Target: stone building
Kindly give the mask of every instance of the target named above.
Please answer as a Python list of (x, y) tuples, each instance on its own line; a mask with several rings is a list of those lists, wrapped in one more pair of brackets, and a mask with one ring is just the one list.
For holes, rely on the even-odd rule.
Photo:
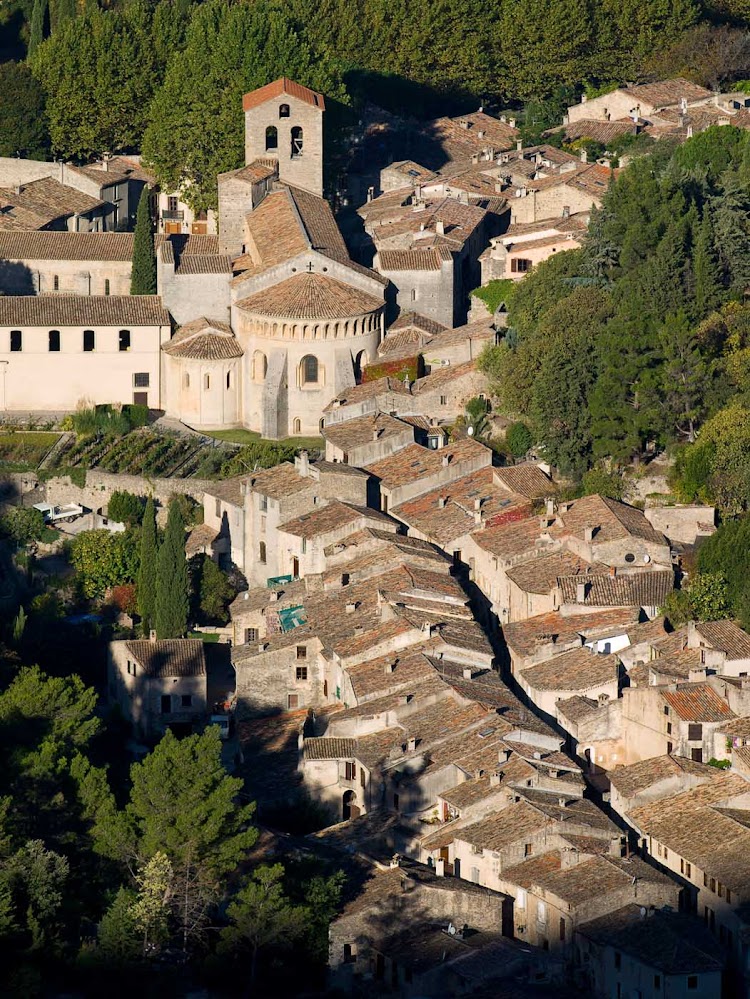
[(589, 99), (584, 94), (579, 104), (568, 107), (566, 119), (570, 123), (583, 119), (606, 121), (615, 121), (634, 117), (648, 119), (658, 117), (660, 111), (682, 108), (686, 109), (707, 105), (714, 101), (714, 92), (682, 78), (667, 80), (616, 89), (601, 96)]
[(128, 233), (94, 233), (15, 230), (0, 233), (0, 292), (6, 295), (27, 295), (58, 292), (77, 295), (110, 295), (121, 296), (130, 294), (133, 245), (133, 236)]
[(201, 317), (183, 325), (163, 347), (162, 356), (164, 393), (170, 404), (170, 412), (187, 425), (218, 428), (236, 424), (240, 421), (242, 349), (227, 324)]
[(110, 702), (118, 705), (125, 719), (131, 723), (138, 739), (156, 742), (169, 728), (177, 734), (190, 734), (195, 726), (207, 722), (207, 676), (203, 641), (187, 639), (158, 640), (154, 637), (146, 640), (116, 641), (109, 644), (107, 675)]
[(171, 332), (170, 318), (158, 296), (111, 296), (41, 295), (16, 297), (0, 296), (0, 410), (20, 412), (73, 411), (82, 404), (140, 404), (155, 408), (162, 407), (161, 346), (168, 342)]

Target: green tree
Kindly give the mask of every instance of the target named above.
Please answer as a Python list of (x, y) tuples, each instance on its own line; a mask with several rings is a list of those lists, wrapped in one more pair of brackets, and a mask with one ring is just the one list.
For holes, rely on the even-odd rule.
[(50, 142), (44, 96), (26, 63), (0, 62), (0, 91), (3, 95), (3, 112), (0, 118), (0, 157), (22, 157), (43, 160), (48, 157)]
[(217, 208), (217, 174), (238, 168), (244, 161), (244, 137), (241, 104), (243, 94), (283, 75), (322, 92), (330, 99), (347, 99), (336, 63), (316, 56), (305, 41), (303, 31), (286, 5), (271, 0), (250, 4), (232, 4), (225, 0), (210, 0), (194, 7), (183, 52), (175, 52), (166, 72), (165, 79), (150, 108), (149, 124), (143, 139), (143, 153), (163, 188), (182, 191), (183, 197), (196, 211)]
[(143, 497), (123, 490), (115, 490), (112, 494), (107, 505), (107, 515), (110, 520), (125, 524), (130, 527), (136, 527), (140, 525), (144, 517), (147, 500)]
[(306, 908), (292, 905), (284, 893), (282, 882), (284, 869), (280, 863), (272, 866), (264, 865), (256, 870), (245, 886), (241, 888), (226, 910), (231, 924), (221, 931), (219, 950), (236, 958), (246, 954), (249, 958), (249, 979), (252, 986), (256, 979), (259, 954), (267, 948), (289, 946), (305, 934), (308, 915)]
[(723, 295), (723, 283), (714, 244), (714, 236), (709, 212), (705, 209), (693, 243), (692, 266), (695, 282), (695, 302), (697, 315), (703, 316), (718, 305)]
[(521, 421), (517, 421), (509, 426), (506, 432), (505, 442), (514, 458), (523, 458), (528, 452), (533, 444), (533, 436), (527, 425)]
[(142, 956), (143, 950), (139, 937), (140, 929), (137, 925), (133, 910), (137, 897), (134, 891), (121, 886), (98, 925), (96, 957), (106, 966), (116, 968), (128, 965), (136, 961)]
[(86, 598), (102, 598), (108, 588), (126, 583), (134, 582), (138, 574), (139, 547), (137, 536), (133, 531), (127, 530), (123, 533), (111, 533), (105, 529), (83, 532), (76, 536), (71, 545), (71, 562), (76, 571), (81, 590)]
[(146, 502), (143, 517), (141, 533), (139, 570), (137, 585), (138, 612), (141, 616), (143, 632), (147, 635), (155, 625), (156, 588), (157, 579), (158, 538), (155, 515), (155, 508), (153, 499), (150, 495)]
[(235, 591), (229, 580), (212, 559), (207, 556), (203, 556), (200, 563), (199, 588), (199, 600), (200, 612), (205, 621), (224, 624), (229, 620), (228, 605), (235, 595)]
[(67, 859), (45, 848), (44, 843), (38, 840), (30, 840), (0, 866), (0, 880), (6, 899), (10, 900), (13, 924), (20, 932), (14, 945), (30, 952), (58, 949), (61, 943), (62, 924), (59, 917), (69, 873), (69, 863)]
[(157, 291), (156, 260), (154, 245), (154, 237), (150, 206), (150, 189), (144, 184), (138, 205), (134, 235), (131, 283), (131, 295), (154, 295)]
[(29, 33), (28, 52), (29, 56), (31, 56), (44, 39), (46, 32), (46, 23), (48, 15), (48, 0), (34, 0), (32, 11)]
[(150, 949), (166, 942), (168, 938), (168, 926), (169, 910), (174, 874), (171, 862), (163, 852), (156, 852), (144, 865), (136, 877), (138, 888), (137, 897), (131, 907), (131, 915), (142, 940), (142, 954), (147, 957)]
[(156, 580), (154, 615), (156, 631), (159, 639), (183, 637), (187, 629), (189, 606), (189, 578), (185, 552), (185, 530), (179, 504), (171, 499), (169, 506), (168, 519), (164, 538), (158, 550)]
[(0, 521), (0, 529), (4, 535), (11, 539), (20, 547), (41, 539), (45, 530), (45, 520), (42, 512), (32, 507), (10, 507)]
[(661, 394), (668, 430), (672, 436), (686, 438), (692, 442), (695, 438), (697, 426), (705, 413), (709, 397), (708, 389), (710, 377), (710, 369), (701, 354), (695, 332), (686, 314), (680, 311), (666, 320), (660, 334), (661, 350), (663, 357)]
[(606, 470), (600, 467), (595, 467), (582, 474), (582, 495), (598, 495), (608, 497), (619, 501), (623, 500), (624, 485), (622, 476), (616, 472)]

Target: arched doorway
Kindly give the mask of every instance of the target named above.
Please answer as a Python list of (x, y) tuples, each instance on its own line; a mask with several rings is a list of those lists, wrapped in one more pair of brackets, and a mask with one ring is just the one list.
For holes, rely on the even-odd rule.
[(342, 809), (342, 817), (343, 821), (356, 818), (360, 815), (360, 809), (356, 802), (357, 800), (356, 792), (352, 790), (348, 790), (343, 794)]
[(354, 368), (355, 380), (357, 384), (361, 383), (363, 368), (367, 361), (367, 357), (366, 352), (363, 350), (357, 353), (354, 362)]

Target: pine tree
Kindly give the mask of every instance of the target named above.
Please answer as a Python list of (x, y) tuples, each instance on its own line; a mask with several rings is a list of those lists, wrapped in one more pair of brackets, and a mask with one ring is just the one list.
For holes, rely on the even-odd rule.
[(708, 208), (706, 207), (694, 238), (692, 253), (692, 264), (695, 283), (695, 299), (697, 316), (703, 317), (718, 305), (723, 291), (721, 272), (714, 247), (714, 237)]
[(189, 580), (188, 569), (185, 553), (185, 530), (179, 504), (174, 498), (170, 502), (167, 526), (164, 539), (159, 549), (157, 564), (155, 610), (155, 625), (158, 639), (177, 638), (185, 635), (187, 628), (189, 605)]
[(28, 55), (31, 56), (38, 46), (44, 39), (48, 8), (48, 0), (34, 0), (30, 25), (30, 30), (28, 46)]
[(137, 585), (138, 611), (142, 619), (142, 626), (144, 634), (148, 635), (149, 631), (154, 627), (158, 548), (158, 540), (155, 515), (154, 499), (150, 496), (147, 501), (143, 517), (140, 550), (140, 564)]
[(131, 295), (149, 295), (156, 294), (157, 288), (153, 227), (151, 217), (148, 186), (143, 187), (138, 206), (134, 236), (131, 287)]

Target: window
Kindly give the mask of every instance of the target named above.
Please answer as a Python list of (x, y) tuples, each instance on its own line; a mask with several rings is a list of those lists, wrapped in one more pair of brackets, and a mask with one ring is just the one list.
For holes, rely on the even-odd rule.
[(105, 296), (109, 296), (110, 294), (110, 279), (105, 279), (104, 286), (104, 292)]
[(478, 884), (480, 880), (480, 872), (478, 868), (472, 866), (471, 873), (471, 882)]
[(673, 750), (673, 744), (670, 740), (667, 743), (667, 753), (668, 755), (672, 754)]
[(524, 857), (528, 857), (532, 855), (532, 850), (533, 848), (531, 843), (525, 843), (524, 846)]
[(723, 886), (720, 880), (717, 884), (717, 893), (720, 898), (723, 897)]
[(118, 337), (118, 348), (120, 352), (125, 352), (130, 350), (131, 344), (131, 335), (129, 330), (120, 330)]
[(299, 695), (295, 694), (289, 694), (287, 699), (288, 701), (288, 710), (293, 710), (298, 708), (299, 704)]
[(307, 650), (306, 646), (296, 646), (296, 656), (297, 660), (305, 660), (307, 657)]
[(356, 956), (355, 945), (345, 944), (343, 950), (343, 957), (344, 963), (354, 963), (356, 960)]
[(411, 293), (411, 301), (413, 302), (417, 300), (417, 290), (412, 288)]
[(356, 780), (356, 764), (353, 762), (345, 762), (345, 779), (351, 781)]
[(511, 260), (511, 272), (516, 273), (525, 273), (529, 271), (533, 265), (531, 260), (523, 258), (515, 258)]
[(269, 126), (266, 128), (265, 139), (265, 147), (266, 151), (277, 150), (278, 148), (278, 134), (276, 126)]
[(301, 421), (298, 417), (293, 422), (293, 434), (297, 434), (301, 433)]
[(562, 917), (560, 917), (559, 924), (559, 938), (561, 942), (564, 942), (566, 938), (566, 928), (565, 919)]
[(307, 681), (308, 677), (308, 670), (306, 666), (296, 667), (296, 681)]
[(284, 103), (279, 106), (279, 118), (288, 118), (290, 115), (290, 108), (288, 104)]
[(10, 330), (10, 352), (22, 352), (22, 331), (18, 330)]
[(83, 330), (83, 352), (93, 352), (95, 348), (95, 332), (92, 330)]
[(171, 711), (171, 695), (162, 695), (160, 700), (161, 702), (161, 714), (169, 714)]
[(399, 808), (399, 795), (396, 793), (394, 793), (393, 798), (393, 808), (396, 810), (400, 809)]
[(249, 643), (254, 642), (258, 640), (258, 629), (254, 628), (246, 628), (244, 632), (244, 640), (246, 644)]
[(539, 923), (546, 924), (547, 916), (546, 903), (542, 901), (537, 901), (537, 920)]
[(265, 354), (260, 351), (255, 351), (253, 357), (253, 363), (252, 368), (253, 380), (259, 382), (265, 379), (267, 371), (267, 359)]
[(319, 365), (316, 357), (312, 355), (307, 355), (301, 360), (300, 372), (301, 376), (300, 380), (302, 385), (311, 384), (317, 384), (319, 377)]
[(150, 376), (148, 372), (136, 372), (134, 375), (134, 388), (149, 388)]
[(296, 158), (302, 156), (303, 148), (303, 129), (299, 126), (294, 126), (291, 130), (291, 157)]
[(703, 753), (702, 748), (691, 748), (691, 758), (693, 762), (703, 763)]
[(618, 952), (614, 952), (614, 965), (615, 969), (620, 970), (621, 966), (621, 954)]
[(667, 705), (665, 705), (663, 710), (664, 714), (665, 715), (669, 715), (669, 706)]
[(188, 694), (182, 694), (181, 697), (181, 706), (184, 708), (188, 708), (192, 706), (192, 695)]
[(60, 352), (60, 332), (57, 330), (50, 330), (48, 336), (48, 350), (51, 352)]
[(265, 495), (259, 495), (259, 508), (260, 512), (267, 512), (268, 508), (268, 497)]
[(204, 387), (205, 391), (210, 389), (210, 378), (209, 374), (205, 374), (204, 377)]
[(655, 975), (654, 978), (654, 989), (658, 991), (661, 987), (661, 980), (660, 975)]
[(178, 209), (178, 196), (169, 196), (167, 200), (168, 208), (168, 212), (176, 212)]
[(627, 553), (624, 557), (625, 562), (627, 563), (631, 563), (635, 562), (635, 555), (632, 553)]
[(184, 386), (186, 389), (190, 387), (190, 378), (189, 373), (185, 373), (183, 381)]
[(226, 387), (228, 391), (231, 387), (231, 372), (228, 371), (226, 374)]
[(698, 990), (698, 975), (692, 975), (687, 977), (687, 986), (688, 990)]
[(350, 573), (342, 573), (341, 580), (341, 586), (344, 587), (349, 585), (350, 581)]
[(59, 288), (59, 277), (58, 275), (54, 275), (53, 280), (53, 290), (58, 292)]
[(670, 735), (672, 734), (672, 726), (671, 722), (667, 722), (666, 727), (667, 734)]
[(259, 542), (259, 562), (262, 564), (266, 564), (266, 542)]
[(526, 891), (520, 887), (516, 900), (516, 904), (519, 909), (525, 910), (526, 906)]
[(709, 885), (710, 889), (712, 893), (716, 893), (716, 879), (714, 878), (710, 878)]
[(446, 406), (447, 404), (447, 396), (441, 394), (440, 399), (440, 405), (442, 406)]
[[(364, 768), (360, 766), (360, 783), (363, 788), (366, 786), (366, 773)], [(327, 689), (323, 692), (327, 695)]]
[(688, 740), (693, 741), (697, 741), (702, 739), (702, 724), (689, 723), (688, 728)]
[(731, 903), (731, 892), (730, 888), (727, 887), (726, 892), (726, 900), (728, 904)]

